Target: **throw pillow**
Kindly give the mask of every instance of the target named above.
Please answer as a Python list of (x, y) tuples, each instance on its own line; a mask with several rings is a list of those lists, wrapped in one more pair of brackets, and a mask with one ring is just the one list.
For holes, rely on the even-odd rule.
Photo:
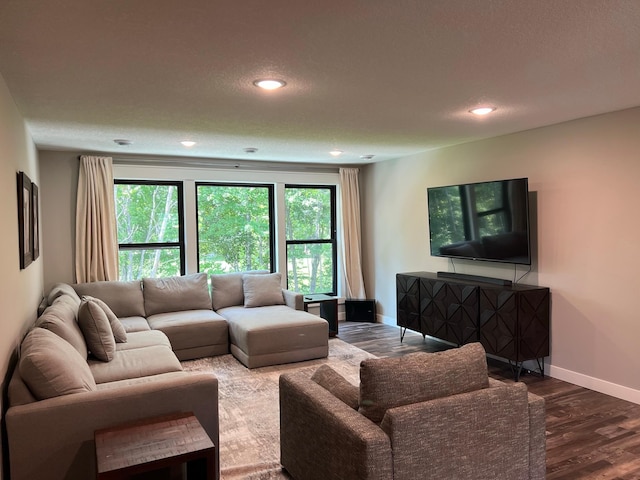
[(281, 273), (273, 273), (271, 274), (247, 274), (243, 275), (244, 306), (250, 308), (255, 307), (285, 304), (281, 283)]
[(442, 352), (432, 353), (420, 352), (399, 357), (363, 360), (360, 364), (360, 412), (377, 424), (381, 422), (387, 409), (481, 389), (489, 386), (488, 374), (485, 351), (480, 343), (474, 343)]
[(211, 289), (212, 305), (214, 310), (218, 310), (224, 308), (234, 306), (240, 306), (244, 304), (243, 279), (243, 275), (248, 274), (268, 274), (270, 271), (262, 270), (255, 270), (246, 272), (218, 274), (211, 274)]
[(328, 365), (321, 365), (314, 373), (311, 377), (312, 380), (327, 390), (336, 397), (352, 408), (357, 410), (359, 405), (359, 392), (358, 387), (352, 384), (341, 375)]
[(25, 338), (22, 342), (18, 367), (22, 379), (36, 398), (40, 400), (53, 397), (96, 390), (96, 384), (86, 361), (81, 356), (74, 347), (54, 333), (45, 329), (35, 327)]
[(114, 357), (116, 349), (115, 346), (115, 338), (106, 314), (102, 308), (95, 302), (84, 299), (81, 303), (78, 313), (78, 323), (86, 341), (89, 350), (97, 359), (107, 362), (111, 361)]
[(108, 305), (103, 301), (97, 298), (90, 296), (86, 295), (81, 298), (84, 300), (94, 302), (103, 310), (107, 317), (109, 321), (116, 343), (127, 343), (127, 334), (124, 326)]
[(147, 317), (152, 315), (187, 310), (211, 310), (212, 307), (206, 273), (198, 273), (189, 275), (160, 278), (143, 278), (143, 287), (144, 304)]

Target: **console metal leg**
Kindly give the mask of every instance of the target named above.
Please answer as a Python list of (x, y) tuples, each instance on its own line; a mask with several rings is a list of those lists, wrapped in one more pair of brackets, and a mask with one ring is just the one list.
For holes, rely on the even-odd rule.
[(400, 340), (402, 344), (403, 339), (407, 329), (406, 327), (400, 327)]

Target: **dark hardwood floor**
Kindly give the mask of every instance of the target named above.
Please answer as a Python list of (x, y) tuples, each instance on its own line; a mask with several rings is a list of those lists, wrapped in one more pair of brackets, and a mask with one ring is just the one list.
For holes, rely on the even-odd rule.
[[(557, 480), (582, 479), (625, 480), (640, 479), (640, 406), (632, 403), (548, 377), (526, 373), (520, 377), (531, 392), (544, 397), (546, 402), (547, 458), (547, 479)], [(434, 352), (452, 347), (414, 332), (407, 331), (402, 344), (400, 340), (400, 330), (393, 326), (375, 323), (340, 322), (338, 338), (343, 340), (379, 357), (399, 356), (418, 351)], [(508, 382), (514, 381), (512, 372), (507, 363), (489, 359), (490, 376)]]

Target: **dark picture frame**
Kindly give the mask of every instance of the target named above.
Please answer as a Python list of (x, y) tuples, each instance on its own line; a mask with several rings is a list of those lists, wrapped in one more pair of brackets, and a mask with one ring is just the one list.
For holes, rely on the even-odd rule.
[(24, 270), (33, 260), (33, 243), (32, 234), (33, 230), (32, 213), (32, 183), (28, 176), (23, 172), (19, 172), (17, 180), (18, 200), (19, 247), (20, 255), (20, 268)]
[(39, 193), (37, 185), (34, 183), (32, 183), (32, 200), (31, 204), (32, 208), (31, 212), (32, 228), (31, 235), (32, 233), (32, 258), (34, 262), (39, 256)]

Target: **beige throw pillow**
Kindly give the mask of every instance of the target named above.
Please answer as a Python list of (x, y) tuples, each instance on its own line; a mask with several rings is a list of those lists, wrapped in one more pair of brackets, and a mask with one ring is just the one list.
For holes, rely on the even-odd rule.
[(82, 297), (82, 300), (85, 300), (94, 302), (103, 310), (107, 317), (109, 321), (116, 343), (127, 343), (127, 334), (125, 328), (122, 323), (107, 304), (103, 301), (97, 298), (93, 297), (87, 295)]
[(273, 273), (271, 274), (243, 274), (244, 306), (249, 308), (254, 307), (277, 305), (285, 304), (281, 283), (281, 273)]
[(94, 301), (84, 299), (81, 303), (78, 313), (78, 323), (83, 334), (89, 350), (97, 359), (107, 362), (111, 361), (114, 357), (116, 349), (115, 346), (115, 338), (106, 314), (102, 308)]
[(64, 395), (97, 390), (96, 384), (86, 361), (70, 344), (52, 332), (42, 328), (34, 328), (25, 338), (22, 343), (18, 367), (21, 377), (32, 393), (38, 400)]
[(359, 403), (359, 389), (328, 365), (324, 364), (318, 368), (311, 377), (312, 380), (327, 390), (337, 398), (354, 409), (358, 409)]
[(244, 303), (243, 280), (243, 275), (248, 274), (269, 274), (268, 270), (257, 270), (253, 271), (219, 274), (211, 274), (211, 289), (212, 305), (214, 310), (218, 310), (224, 308), (234, 306), (242, 306)]
[(360, 371), (360, 412), (376, 423), (381, 422), (387, 409), (481, 389), (489, 386), (488, 374), (485, 351), (480, 343), (473, 343), (442, 352), (432, 353), (420, 352), (398, 357), (378, 359), (368, 359), (361, 362)]

